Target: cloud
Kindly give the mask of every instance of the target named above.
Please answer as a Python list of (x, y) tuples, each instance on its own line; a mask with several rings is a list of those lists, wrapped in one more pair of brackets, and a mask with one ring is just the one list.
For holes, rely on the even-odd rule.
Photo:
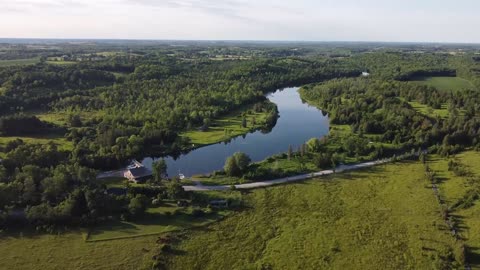
[(252, 19), (243, 15), (245, 10), (251, 5), (246, 2), (242, 2), (235, 0), (169, 0), (165, 1), (147, 0), (124, 0), (127, 4), (131, 5), (135, 5), (148, 6), (158, 8), (163, 8), (182, 9), (195, 12), (201, 12), (210, 15), (227, 17), (228, 18), (234, 18), (242, 20), (250, 20)]
[(19, 0), (21, 1), (0, 0), (0, 14), (4, 12), (32, 12), (40, 10), (66, 9), (85, 7), (88, 6), (81, 1), (73, 0)]

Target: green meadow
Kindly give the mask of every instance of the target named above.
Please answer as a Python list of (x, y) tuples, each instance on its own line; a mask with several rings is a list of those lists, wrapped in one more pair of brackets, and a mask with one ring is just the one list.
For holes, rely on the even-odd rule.
[(46, 61), (46, 63), (53, 65), (73, 65), (78, 63), (79, 62), (71, 61), (66, 61), (60, 60), (62, 61)]
[(413, 102), (408, 102), (412, 107), (414, 109), (418, 112), (424, 115), (432, 117), (447, 118), (448, 118), (449, 114), (446, 103), (442, 105), (441, 109), (434, 109), (426, 104), (422, 104), (416, 101), (411, 101)]
[[(465, 242), (467, 249), (467, 261), (476, 269), (480, 269), (480, 204), (479, 200), (480, 172), (480, 152), (468, 151), (449, 159), (434, 156), (429, 159), (429, 166), (435, 171), (440, 182), (439, 187), (441, 194), (445, 200), (446, 204), (450, 208), (461, 237)], [(466, 171), (466, 175), (458, 175), (453, 172), (448, 170), (448, 164), (449, 160), (454, 160), (463, 166)], [(467, 202), (462, 204), (461, 202)]]
[(45, 235), (21, 233), (0, 234), (0, 240), (1, 264), (0, 268), (5, 269), (59, 269), (110, 269), (114, 270), (127, 269), (140, 269), (151, 265), (151, 258), (155, 251), (155, 242), (158, 236), (148, 236), (137, 238), (120, 239), (112, 241), (90, 242), (85, 242), (86, 232), (76, 231), (58, 235)]
[(0, 250), (2, 257), (0, 269), (132, 269), (150, 269), (153, 262), (152, 256), (156, 254), (158, 248), (155, 243), (159, 236), (167, 232), (178, 231), (210, 224), (224, 218), (229, 212), (221, 211), (197, 217), (190, 215), (193, 209), (189, 207), (184, 208), (178, 207), (173, 203), (167, 203), (159, 207), (149, 208), (144, 218), (135, 222), (117, 221), (105, 223), (90, 230), (73, 230), (55, 235), (43, 234), (31, 232), (0, 232)]
[(459, 266), (454, 260), (458, 253), (458, 248), (453, 237), (449, 233), (441, 217), (439, 205), (424, 175), (424, 169), (422, 163), (409, 161), (330, 177), (296, 184), (256, 190), (245, 196), (248, 207), (245, 211), (235, 213), (218, 223), (214, 224), (203, 230), (192, 230), (185, 239), (175, 246), (175, 254), (165, 255), (167, 269), (446, 269)]
[[(424, 175), (423, 165), (412, 160), (295, 184), (251, 191), (242, 195), (235, 191), (232, 196), (240, 196), (245, 205), (244, 210), (225, 215), (221, 212), (194, 220), (186, 214), (192, 209), (181, 209), (172, 204), (149, 209), (146, 218), (135, 223), (123, 222), (114, 222), (97, 227), (89, 232), (77, 231), (56, 235), (4, 233), (0, 239), (0, 251), (2, 255), (2, 268), (15, 269), (151, 269), (153, 255), (158, 254), (157, 237), (166, 231), (175, 236), (177, 230), (188, 230), (181, 233), (183, 239), (172, 247), (175, 252), (164, 254), (168, 269), (442, 269), (460, 267), (454, 260), (458, 255), (458, 248), (454, 239), (449, 233), (441, 217), (440, 207)], [(217, 192), (208, 196), (218, 196)]]
[(222, 212), (216, 213), (207, 213), (203, 216), (199, 217), (195, 217), (191, 215), (193, 208), (189, 207), (185, 208), (177, 207), (175, 203), (167, 203), (160, 207), (156, 207), (147, 209), (145, 216), (135, 222), (121, 221), (113, 221), (94, 228), (90, 231), (87, 240), (88, 242), (97, 241), (102, 241), (141, 237), (151, 235), (156, 235), (167, 232), (180, 230), (194, 227), (203, 226), (223, 218), (226, 213)]
[(0, 67), (14, 66), (19, 65), (29, 65), (38, 63), (41, 60), (37, 57), (35, 58), (24, 59), (6, 60), (0, 60)]
[(419, 77), (414, 79), (413, 81), (431, 86), (444, 91), (458, 91), (466, 89), (475, 89), (475, 86), (469, 81), (465, 79), (458, 77), (438, 77)]
[[(228, 140), (232, 138), (252, 132), (264, 126), (268, 113), (264, 112), (259, 113), (252, 110), (252, 106), (247, 106), (232, 112), (220, 118), (212, 120), (212, 124), (206, 131), (192, 130), (182, 133), (181, 136), (188, 137), (195, 146), (196, 147), (212, 144)], [(242, 114), (246, 112), (247, 123), (247, 127), (242, 127)], [(253, 119), (255, 119), (255, 124), (251, 124)]]
[(48, 136), (42, 136), (38, 137), (34, 136), (20, 136), (4, 137), (0, 137), (0, 146), (4, 146), (9, 142), (14, 140), (19, 139), (23, 140), (25, 143), (30, 144), (47, 144), (51, 142), (53, 142), (60, 150), (71, 151), (73, 148), (73, 142), (69, 141), (64, 137), (56, 135), (50, 135)]

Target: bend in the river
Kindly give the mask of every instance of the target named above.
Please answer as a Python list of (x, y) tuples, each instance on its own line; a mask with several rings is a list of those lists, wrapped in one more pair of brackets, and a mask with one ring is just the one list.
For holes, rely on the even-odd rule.
[[(177, 159), (170, 157), (165, 158), (167, 165), (169, 177), (181, 173), (186, 176), (190, 176), (198, 174), (206, 174), (223, 168), (226, 158), (232, 155), (236, 152), (243, 152), (250, 156), (253, 162), (260, 161), (270, 156), (287, 151), (290, 145), (295, 149), (311, 138), (316, 137), (321, 137), (327, 134), (329, 130), (329, 119), (320, 110), (307, 104), (302, 101), (298, 92), (299, 87), (278, 90), (267, 97), (277, 105), (280, 117), (272, 131), (266, 134), (259, 131), (234, 138), (228, 143), (223, 142), (196, 149), (186, 154), (182, 155)], [(146, 158), (141, 162), (146, 166), (151, 168), (153, 158)]]

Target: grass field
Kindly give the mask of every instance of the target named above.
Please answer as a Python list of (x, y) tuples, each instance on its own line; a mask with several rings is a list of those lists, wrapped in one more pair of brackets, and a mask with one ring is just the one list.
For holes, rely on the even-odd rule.
[(447, 118), (448, 118), (449, 114), (449, 112), (446, 104), (442, 105), (441, 109), (434, 109), (430, 107), (427, 105), (414, 101), (410, 102), (408, 102), (412, 107), (414, 109), (418, 112), (426, 116), (434, 117)]
[[(467, 193), (467, 191), (476, 188), (480, 183), (480, 153), (472, 151), (467, 151), (456, 156), (455, 159), (465, 167), (470, 174), (466, 176), (457, 176), (453, 171), (448, 171), (448, 159), (438, 157), (434, 156), (429, 159), (429, 165), (437, 174), (442, 183), (439, 186), (441, 193), (450, 207), (463, 198)], [(461, 237), (464, 238), (467, 246), (467, 259), (474, 269), (480, 269), (480, 203), (477, 197), (471, 206), (458, 208), (454, 210), (453, 214), (460, 230)]]
[(65, 61), (61, 60), (63, 61), (46, 61), (46, 63), (53, 65), (73, 65), (79, 63), (75, 61)]
[[(257, 190), (242, 196), (246, 203), (245, 210), (230, 215), (220, 222), (211, 224), (206, 228), (188, 230), (187, 238), (174, 247), (175, 253), (167, 257), (168, 269), (261, 269), (345, 269), (436, 269), (446, 262), (447, 255), (455, 249), (454, 239), (448, 233), (441, 218), (439, 206), (424, 176), (423, 165), (417, 162), (404, 162), (346, 174), (341, 174), (321, 180)], [(0, 251), (4, 269), (139, 269), (150, 266), (152, 256), (157, 253), (158, 246), (154, 243), (158, 236), (150, 234), (214, 222), (207, 217), (197, 224), (176, 218), (169, 224), (168, 218), (156, 220), (148, 216), (144, 221), (122, 225), (108, 224), (93, 231), (86, 242), (86, 234), (79, 231), (58, 235), (0, 234)], [(163, 216), (177, 206), (167, 205), (149, 210), (150, 214)], [(109, 241), (99, 240), (116, 238)], [(238, 192), (231, 196), (240, 196)]]
[(85, 242), (83, 238), (85, 236), (79, 231), (60, 235), (14, 234), (4, 235), (0, 237), (1, 269), (43, 269), (47, 270), (78, 269), (110, 269), (114, 270), (121, 269), (138, 269), (145, 265), (147, 266), (151, 265), (151, 256), (154, 254), (155, 242), (158, 236), (149, 236), (145, 237), (98, 242)]
[[(41, 120), (45, 122), (51, 123), (58, 126), (66, 126), (68, 120), (69, 112), (66, 112), (62, 111), (60, 112), (29, 112), (29, 114), (34, 115), (40, 119)], [(73, 113), (78, 114), (83, 122), (91, 120), (94, 118), (99, 118), (103, 117), (105, 113), (102, 111), (82, 111)]]
[(203, 226), (222, 218), (226, 213), (223, 212), (207, 214), (202, 217), (193, 217), (191, 214), (192, 208), (182, 208), (178, 207), (173, 203), (169, 203), (159, 207), (149, 208), (143, 218), (134, 222), (120, 221), (115, 221), (96, 227), (90, 233), (87, 241), (101, 241), (145, 236), (184, 229), (199, 226)]
[(35, 58), (24, 59), (8, 60), (0, 60), (0, 67), (10, 66), (21, 65), (29, 65), (38, 63), (41, 60), (37, 57)]
[(210, 226), (205, 230), (192, 230), (188, 237), (175, 247), (176, 254), (166, 256), (168, 269), (430, 269), (441, 268), (446, 262), (446, 257), (455, 247), (454, 239), (446, 230), (440, 214), (440, 207), (425, 179), (423, 165), (417, 162), (405, 162), (398, 164), (378, 167), (364, 171), (335, 176), (321, 181), (310, 181), (297, 184), (257, 190), (246, 196), (248, 210), (236, 214)]
[[(152, 262), (152, 256), (156, 254), (156, 247), (155, 242), (161, 233), (190, 228), (194, 226), (202, 226), (214, 222), (228, 214), (227, 211), (209, 214), (203, 217), (194, 217), (188, 214), (192, 210), (188, 208), (182, 210), (173, 204), (167, 204), (160, 207), (149, 209), (145, 218), (136, 222), (113, 222), (96, 228), (89, 234), (85, 231), (79, 230), (57, 235), (51, 235), (32, 233), (10, 233), (0, 232), (0, 250), (2, 256), (0, 269), (116, 269), (151, 269)], [(177, 214), (173, 212), (178, 209)]]
[(459, 91), (465, 89), (475, 89), (475, 86), (469, 81), (465, 79), (458, 77), (418, 77), (420, 78), (415, 78), (413, 81), (428, 85), (436, 88), (443, 91)]
[[(242, 113), (251, 110), (253, 106), (248, 106), (232, 112), (221, 118), (213, 120), (210, 128), (205, 132), (196, 130), (192, 130), (181, 134), (183, 136), (190, 138), (191, 141), (196, 147), (220, 142), (251, 132), (264, 126), (265, 120), (267, 116), (267, 113), (257, 113), (252, 111), (251, 113), (247, 114), (247, 128), (242, 128)], [(256, 125), (251, 125), (253, 117), (254, 119), (255, 117)]]
[(16, 139), (20, 139), (24, 141), (25, 143), (30, 144), (46, 144), (52, 142), (57, 145), (58, 149), (63, 150), (69, 151), (73, 149), (73, 142), (69, 141), (65, 138), (57, 135), (51, 135), (53, 136), (33, 137), (0, 137), (0, 146), (4, 146), (10, 141), (12, 141)]

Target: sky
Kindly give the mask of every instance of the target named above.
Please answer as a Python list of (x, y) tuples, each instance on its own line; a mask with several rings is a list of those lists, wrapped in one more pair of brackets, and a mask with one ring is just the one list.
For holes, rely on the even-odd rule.
[(328, 0), (125, 0), (0, 0), (0, 38), (80, 38), (121, 39), (226, 40), (277, 40), (300, 41), (376, 41), (399, 42), (447, 42), (480, 43), (480, 17), (476, 14), (480, 7), (480, 1), (476, 0)]

